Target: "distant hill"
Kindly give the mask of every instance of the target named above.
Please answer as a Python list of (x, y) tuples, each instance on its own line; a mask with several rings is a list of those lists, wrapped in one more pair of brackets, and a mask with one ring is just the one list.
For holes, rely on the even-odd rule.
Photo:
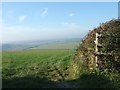
[(21, 50), (36, 49), (76, 49), (79, 44), (80, 41), (81, 43), (81, 40), (77, 38), (72, 38), (74, 39), (68, 39), (54, 40), (41, 40), (29, 41), (17, 42), (5, 44), (2, 45), (2, 49), (3, 51), (8, 50)]

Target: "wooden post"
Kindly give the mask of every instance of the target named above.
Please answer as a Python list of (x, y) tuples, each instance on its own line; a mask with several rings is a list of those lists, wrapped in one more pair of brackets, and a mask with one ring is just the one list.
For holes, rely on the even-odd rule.
[[(99, 41), (98, 43), (98, 37), (101, 37), (101, 34), (96, 33), (95, 42), (94, 40), (95, 44), (95, 53), (96, 53), (100, 52), (98, 50)], [(98, 55), (96, 55), (95, 58), (96, 68), (98, 65), (97, 66), (98, 59)]]

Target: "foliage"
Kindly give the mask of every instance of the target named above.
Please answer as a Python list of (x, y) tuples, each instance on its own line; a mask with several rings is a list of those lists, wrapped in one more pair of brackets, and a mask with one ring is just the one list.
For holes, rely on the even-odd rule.
[[(89, 62), (91, 61), (91, 56), (95, 54), (95, 44), (94, 42), (95, 38), (95, 34), (98, 33), (102, 34), (102, 37), (99, 38), (99, 43), (102, 44), (102, 49), (100, 46), (99, 51), (100, 52), (102, 52), (107, 54), (108, 55), (103, 55), (99, 56), (99, 60), (105, 63), (104, 68), (105, 70), (105, 68), (111, 70), (111, 69), (115, 69), (119, 71), (120, 71), (120, 20), (118, 19), (114, 20), (112, 20), (108, 22), (104, 23), (98, 27), (89, 32), (88, 34), (79, 46), (77, 50), (77, 54), (76, 56), (81, 58), (78, 60), (83, 60), (84, 64), (88, 64), (86, 65), (89, 66)], [(100, 68), (104, 66), (100, 66), (100, 64), (98, 68), (100, 69)], [(110, 55), (111, 54), (113, 55)]]
[[(78, 68), (79, 66), (78, 72), (79, 70), (79, 77), (80, 77), (76, 82), (75, 80), (76, 85), (82, 87), (82, 88), (86, 87), (91, 88), (91, 87), (96, 88), (113, 88), (120, 89), (119, 84), (120, 86), (120, 79), (118, 79), (120, 75), (120, 20), (118, 19), (114, 20), (112, 20), (108, 22), (102, 24), (98, 27), (89, 32), (84, 39), (77, 49), (74, 58), (74, 63)], [(95, 38), (95, 34), (98, 33), (102, 34), (102, 36), (103, 37), (99, 38), (99, 43), (102, 44), (102, 49), (100, 46), (99, 50), (100, 52), (107, 53), (106, 55), (102, 55), (98, 56), (98, 67), (95, 66), (93, 62), (95, 62), (95, 44), (94, 42)], [(93, 68), (92, 70), (90, 69), (91, 67)], [(88, 83), (90, 84), (85, 84)], [(101, 75), (102, 73), (102, 77)], [(105, 83), (103, 84), (101, 83)], [(111, 83), (108, 83), (109, 82)], [(106, 83), (106, 86), (105, 84)]]

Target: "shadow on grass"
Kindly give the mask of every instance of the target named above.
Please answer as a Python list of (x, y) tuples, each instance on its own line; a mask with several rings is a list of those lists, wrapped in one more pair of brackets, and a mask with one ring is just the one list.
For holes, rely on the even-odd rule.
[(49, 80), (45, 77), (42, 78), (38, 77), (31, 76), (27, 76), (25, 77), (18, 77), (10, 79), (3, 79), (2, 82), (3, 80), (2, 85), (3, 85), (2, 88), (52, 88), (56, 87), (55, 84), (56, 86), (55, 82)]
[(61, 83), (51, 81), (44, 77), (44, 78), (37, 77), (31, 76), (22, 77), (10, 79), (3, 79), (3, 88), (115, 88), (114, 84), (107, 77), (103, 75), (93, 74), (83, 74), (80, 76), (81, 77), (75, 80), (64, 81), (60, 82)]
[(102, 75), (98, 74), (92, 73), (90, 74), (82, 74), (78, 79), (74, 80), (67, 81), (67, 82), (73, 84), (71, 85), (75, 85), (75, 87), (82, 88), (115, 88), (115, 86), (113, 82), (107, 77), (106, 76), (101, 74)]

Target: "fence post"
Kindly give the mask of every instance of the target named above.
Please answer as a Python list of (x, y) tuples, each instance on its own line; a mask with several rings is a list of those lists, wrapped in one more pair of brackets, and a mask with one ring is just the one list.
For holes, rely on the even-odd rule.
[(98, 38), (102, 36), (101, 34), (96, 33), (95, 42), (94, 40), (95, 44), (95, 54), (96, 52), (95, 57), (95, 65), (97, 68), (98, 64), (97, 66), (98, 59), (98, 55), (97, 55), (99, 52), (98, 47), (99, 45)]

